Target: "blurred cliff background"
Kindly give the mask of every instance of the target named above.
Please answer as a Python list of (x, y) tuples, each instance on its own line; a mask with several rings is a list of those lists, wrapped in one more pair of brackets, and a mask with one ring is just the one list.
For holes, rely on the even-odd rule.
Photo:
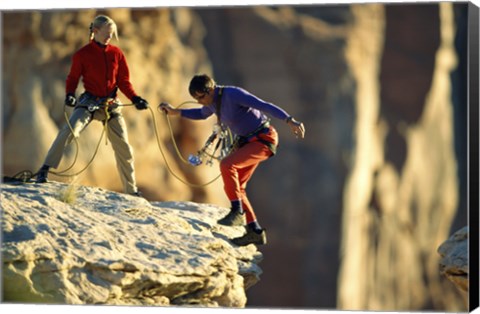
[[(154, 108), (163, 100), (176, 105), (190, 99), (187, 89), (190, 78), (197, 73), (211, 73), (219, 84), (242, 86), (251, 92), (282, 107), (306, 125), (305, 140), (297, 141), (283, 121), (273, 121), (280, 134), (279, 154), (260, 166), (247, 191), (260, 221), (268, 230), (269, 244), (260, 248), (264, 255), (262, 280), (248, 291), (248, 306), (358, 310), (419, 310), (466, 311), (466, 301), (453, 285), (440, 275), (437, 248), (449, 235), (467, 224), (467, 75), (468, 3), (442, 3), (422, 4), (375, 4), (185, 8), (59, 10), (4, 12), (2, 18), (2, 173), (9, 176), (26, 169), (37, 171), (60, 127), (65, 123), (63, 110), (64, 90), (72, 54), (88, 42), (88, 26), (97, 14), (107, 14), (117, 22), (120, 40), (111, 42), (122, 48), (129, 64), (133, 86)], [(124, 108), (130, 140), (134, 149), (138, 184), (149, 200), (187, 200), (228, 205), (220, 180), (202, 189), (192, 189), (175, 179), (167, 170), (156, 143), (152, 119), (148, 112)], [(101, 144), (99, 153), (91, 167), (77, 179), (77, 183), (117, 190), (121, 188), (111, 147)], [(194, 183), (206, 182), (218, 174), (217, 166), (193, 168), (181, 164), (175, 154), (163, 116), (156, 111), (156, 123), (172, 169)], [(184, 155), (197, 151), (211, 132), (214, 121), (192, 121), (172, 119), (174, 134)], [(90, 125), (81, 136), (78, 170), (89, 161), (103, 127), (97, 122)], [(58, 169), (63, 169), (72, 162), (76, 148), (72, 145)], [(70, 179), (52, 176), (53, 180), (66, 181)], [(80, 83), (77, 96), (84, 90)]]

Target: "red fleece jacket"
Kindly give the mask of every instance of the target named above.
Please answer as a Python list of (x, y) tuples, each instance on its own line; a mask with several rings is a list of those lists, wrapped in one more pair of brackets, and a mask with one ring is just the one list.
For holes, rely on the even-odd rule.
[(110, 44), (102, 48), (92, 40), (90, 43), (80, 49), (73, 55), (71, 68), (66, 80), (66, 94), (70, 93), (74, 94), (81, 76), (83, 77), (83, 84), (86, 91), (98, 97), (105, 97), (110, 96), (116, 86), (131, 100), (136, 95), (132, 85), (129, 80), (129, 71), (124, 54), (119, 48)]

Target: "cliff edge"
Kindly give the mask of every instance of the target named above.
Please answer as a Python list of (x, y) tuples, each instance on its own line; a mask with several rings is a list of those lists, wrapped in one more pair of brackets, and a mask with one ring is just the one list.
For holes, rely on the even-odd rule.
[(247, 301), (245, 290), (258, 282), (261, 271), (258, 265), (263, 256), (254, 246), (236, 247), (227, 240), (242, 234), (242, 227), (224, 227), (216, 224), (217, 219), (226, 213), (227, 209), (212, 205), (187, 202), (149, 202), (145, 199), (93, 187), (77, 186), (56, 182), (41, 185), (37, 184), (14, 185), (1, 184), (2, 221), (3, 301), (8, 302), (63, 304), (180, 305), (244, 307)]

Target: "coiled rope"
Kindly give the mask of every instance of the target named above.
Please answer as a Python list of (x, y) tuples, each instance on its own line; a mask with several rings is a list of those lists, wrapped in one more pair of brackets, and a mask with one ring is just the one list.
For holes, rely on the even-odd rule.
[[(74, 173), (65, 173), (73, 168), (77, 161), (80, 148), (77, 136), (75, 136), (73, 128), (70, 123), (66, 108), (64, 106), (64, 117), (69, 128), (74, 137), (74, 141), (76, 146), (74, 158), (71, 165), (60, 171), (48, 171), (51, 173), (58, 176), (67, 177), (74, 177), (79, 175), (85, 171), (93, 162), (99, 150), (100, 144), (104, 135), (108, 132), (108, 127), (107, 125), (109, 117), (108, 106), (103, 105), (105, 112), (107, 118), (103, 124), (104, 126), (94, 152), (92, 156), (85, 166), (80, 170)], [(152, 118), (157, 145), (167, 168), (171, 175), (181, 182), (188, 186), (195, 188), (201, 188), (211, 184), (220, 178), (221, 174), (206, 182), (201, 184), (192, 183), (181, 177), (173, 170), (169, 163), (159, 136), (155, 114), (151, 107), (148, 107)], [(24, 183), (29, 182), (38, 175), (38, 172), (34, 173), (29, 170), (23, 170), (11, 177), (4, 177), (4, 181), (20, 181)], [(167, 123), (170, 135), (176, 154), (183, 163), (190, 164), (182, 155), (179, 149), (175, 139), (170, 119), (166, 113), (164, 113), (165, 118)], [(176, 107), (179, 108), (189, 103), (198, 104), (197, 102), (187, 101)], [(134, 104), (117, 104), (118, 107), (123, 107), (134, 106)], [(106, 136), (106, 145), (108, 144)]]
[[(221, 174), (219, 174), (214, 178), (207, 182), (202, 184), (195, 184), (187, 181), (176, 174), (171, 168), (164, 152), (163, 146), (162, 146), (155, 121), (155, 117), (152, 109), (149, 107), (152, 115), (152, 119), (154, 119), (154, 127), (157, 143), (168, 170), (176, 179), (190, 187), (199, 188), (207, 186), (211, 184), (221, 177)], [(186, 164), (190, 164), (182, 155), (179, 149), (177, 144), (173, 132), (173, 128), (169, 117), (158, 105), (157, 109), (163, 112), (165, 118), (169, 129), (171, 139), (175, 150), (177, 155), (182, 162)], [(185, 101), (175, 108), (179, 108), (185, 105), (190, 103), (194, 104), (198, 104), (197, 102), (189, 101)]]

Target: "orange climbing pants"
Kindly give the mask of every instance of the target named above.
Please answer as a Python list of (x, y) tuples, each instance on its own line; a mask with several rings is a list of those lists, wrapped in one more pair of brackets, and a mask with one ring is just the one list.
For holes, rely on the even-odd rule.
[(272, 156), (272, 152), (268, 145), (262, 142), (272, 143), (275, 147), (278, 143), (278, 135), (276, 130), (270, 125), (268, 132), (260, 134), (251, 138), (248, 142), (223, 159), (220, 164), (220, 169), (224, 184), (224, 189), (228, 198), (230, 201), (241, 200), (243, 208), (246, 213), (246, 220), (247, 224), (256, 221), (256, 216), (246, 194), (246, 190), (247, 184), (260, 162), (265, 160)]

